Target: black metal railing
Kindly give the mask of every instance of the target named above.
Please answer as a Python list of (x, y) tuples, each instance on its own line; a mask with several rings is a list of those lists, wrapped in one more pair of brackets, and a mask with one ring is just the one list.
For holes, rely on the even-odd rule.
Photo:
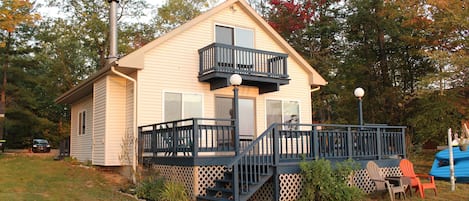
[(288, 78), (287, 69), (287, 54), (266, 51), (229, 45), (218, 43), (213, 43), (203, 48), (199, 49), (199, 59), (200, 63), (199, 76), (202, 75), (214, 72), (219, 72), (234, 73), (267, 77), (276, 78)]

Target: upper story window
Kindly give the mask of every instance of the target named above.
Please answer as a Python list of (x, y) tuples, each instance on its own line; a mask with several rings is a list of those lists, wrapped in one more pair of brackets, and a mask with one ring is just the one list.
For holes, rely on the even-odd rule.
[(86, 132), (86, 112), (85, 110), (78, 113), (78, 121), (79, 119), (78, 126), (78, 135), (84, 135)]
[(216, 25), (215, 30), (215, 42), (229, 45), (233, 45), (243, 47), (250, 48), (254, 48), (254, 31), (250, 29), (235, 27), (226, 26), (220, 25)]
[(189, 118), (202, 117), (202, 95), (198, 94), (190, 94), (170, 92), (164, 92), (164, 121), (174, 121)]

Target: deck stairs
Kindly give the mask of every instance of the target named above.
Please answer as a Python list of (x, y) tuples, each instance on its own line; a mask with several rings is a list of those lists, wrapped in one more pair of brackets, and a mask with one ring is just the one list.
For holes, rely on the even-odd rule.
[(263, 166), (264, 167), (254, 165), (250, 166), (246, 166), (238, 165), (239, 170), (237, 175), (239, 183), (239, 192), (237, 198), (235, 198), (234, 188), (232, 188), (234, 179), (234, 173), (233, 169), (227, 169), (224, 173), (224, 175), (222, 179), (215, 180), (215, 186), (210, 188), (206, 188), (206, 195), (197, 197), (197, 201), (228, 201), (232, 200), (241, 201), (246, 201), (266, 182), (272, 177), (274, 171), (273, 167)]

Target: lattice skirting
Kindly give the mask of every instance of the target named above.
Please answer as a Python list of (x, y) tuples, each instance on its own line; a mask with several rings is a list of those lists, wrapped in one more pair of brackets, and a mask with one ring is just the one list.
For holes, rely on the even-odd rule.
[(153, 168), (157, 170), (160, 174), (160, 176), (164, 177), (166, 180), (183, 184), (185, 188), (187, 193), (190, 197), (194, 197), (197, 195), (193, 192), (195, 192), (194, 179), (196, 175), (194, 172), (195, 167), (179, 166), (158, 165), (154, 165)]
[[(165, 177), (167, 180), (182, 183), (185, 187), (188, 194), (194, 200), (197, 195), (206, 195), (206, 188), (213, 187), (215, 186), (214, 180), (223, 178), (223, 174), (225, 170), (223, 166), (200, 166), (192, 167), (159, 165), (155, 165), (154, 168), (158, 170), (161, 176)], [(296, 200), (300, 197), (302, 189), (302, 176), (299, 174), (283, 174), (279, 175), (280, 189), (280, 201), (291, 201)], [(361, 189), (366, 193), (370, 193), (374, 191), (375, 187), (374, 183), (369, 178), (365, 169), (363, 169), (355, 172), (353, 179), (353, 185), (355, 185)], [(269, 201), (273, 200), (274, 188), (272, 180), (266, 183), (249, 199), (252, 201)], [(385, 167), (380, 169), (387, 176), (398, 176), (403, 175), (398, 167)]]

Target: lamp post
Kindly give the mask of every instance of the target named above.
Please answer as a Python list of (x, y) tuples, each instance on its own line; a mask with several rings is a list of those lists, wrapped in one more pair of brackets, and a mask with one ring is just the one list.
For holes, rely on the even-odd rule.
[(234, 137), (235, 155), (239, 155), (239, 113), (238, 109), (239, 105), (238, 88), (241, 85), (242, 81), (242, 77), (238, 74), (232, 74), (230, 78), (230, 83), (233, 87), (233, 91), (234, 95), (233, 100), (233, 104), (232, 108), (233, 112), (234, 126)]
[(354, 90), (354, 94), (358, 99), (358, 107), (359, 123), (361, 125), (363, 125), (363, 121), (362, 106), (362, 97), (364, 96), (365, 92), (363, 88), (359, 87)]

